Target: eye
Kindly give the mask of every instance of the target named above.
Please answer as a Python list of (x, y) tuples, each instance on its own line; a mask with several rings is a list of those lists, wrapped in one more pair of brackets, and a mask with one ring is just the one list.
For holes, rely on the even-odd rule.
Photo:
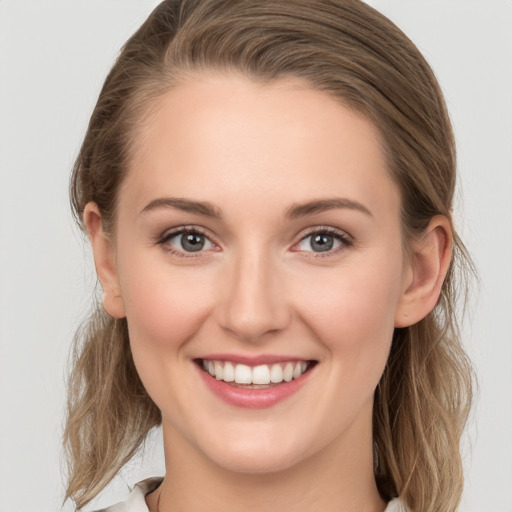
[(214, 245), (205, 234), (196, 229), (186, 228), (166, 234), (160, 242), (168, 250), (172, 253), (179, 255), (186, 256), (186, 253), (199, 253), (203, 251), (212, 249)]
[(297, 245), (297, 250), (318, 253), (324, 253), (335, 252), (339, 249), (345, 246), (350, 246), (352, 243), (348, 236), (341, 232), (332, 229), (323, 228), (323, 229), (312, 232), (303, 238), (301, 240)]

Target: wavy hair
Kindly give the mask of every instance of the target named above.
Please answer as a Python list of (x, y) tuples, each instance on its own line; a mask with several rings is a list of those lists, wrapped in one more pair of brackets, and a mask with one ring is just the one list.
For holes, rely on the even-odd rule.
[[(371, 119), (380, 131), (390, 173), (401, 191), (404, 243), (421, 234), (434, 215), (441, 214), (451, 220), (456, 171), (454, 137), (442, 94), (433, 72), (414, 44), (390, 20), (359, 0), (166, 0), (160, 4), (122, 49), (103, 86), (72, 173), (70, 188), (72, 210), (82, 230), (84, 206), (92, 200), (98, 205), (107, 232), (115, 229), (117, 194), (136, 146), (138, 127), (160, 97), (183, 79), (210, 69), (233, 70), (261, 82), (297, 77)], [(389, 361), (375, 393), (373, 416), (376, 482), (380, 493), (386, 500), (399, 495), (412, 512), (455, 512), (464, 485), (459, 443), (471, 404), (472, 369), (462, 348), (457, 324), (456, 305), (472, 263), (462, 243), (454, 231), (454, 254), (436, 308), (416, 325), (395, 330)], [(145, 390), (137, 374), (130, 350), (126, 319), (111, 319), (96, 302), (95, 309), (76, 334), (68, 392), (68, 414), (64, 437), (69, 469), (66, 498), (71, 497), (80, 508), (97, 495), (142, 445), (150, 429), (160, 424), (162, 415)]]

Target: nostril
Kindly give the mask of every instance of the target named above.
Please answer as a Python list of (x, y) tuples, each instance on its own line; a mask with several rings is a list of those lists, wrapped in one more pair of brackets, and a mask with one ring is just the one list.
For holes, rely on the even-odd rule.
[(225, 290), (226, 295), (217, 304), (216, 319), (220, 327), (232, 336), (239, 340), (256, 343), (266, 338), (270, 335), (281, 332), (289, 326), (292, 318), (292, 313), (283, 294), (283, 288), (269, 282), (261, 274), (256, 268), (244, 273), (236, 273), (239, 277), (234, 285), (227, 286)]

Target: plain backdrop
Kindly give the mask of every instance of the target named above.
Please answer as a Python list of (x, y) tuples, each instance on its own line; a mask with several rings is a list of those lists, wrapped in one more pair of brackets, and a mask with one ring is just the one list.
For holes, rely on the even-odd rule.
[[(120, 47), (158, 2), (154, 0), (0, 0), (0, 512), (53, 512), (61, 509), (63, 493), (63, 469), (60, 444), (64, 412), (67, 357), (73, 332), (85, 314), (95, 283), (90, 255), (81, 235), (73, 227), (67, 199), (68, 178), (99, 89)], [(460, 177), (456, 205), (456, 224), (476, 262), (482, 283), (478, 296), (475, 288), (465, 329), (465, 344), (476, 366), (480, 388), (465, 442), (466, 484), (462, 512), (512, 512), (512, 0), (372, 0), (372, 4), (397, 23), (421, 49), (436, 72), (446, 96), (457, 136)], [(92, 506), (108, 505), (127, 496), (127, 486), (145, 477), (164, 472), (158, 431), (149, 440), (146, 456), (135, 459)], [(73, 510), (69, 502), (63, 510)]]

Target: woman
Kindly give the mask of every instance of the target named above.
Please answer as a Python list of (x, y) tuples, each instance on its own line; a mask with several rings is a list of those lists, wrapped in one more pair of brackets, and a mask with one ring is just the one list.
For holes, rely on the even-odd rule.
[(360, 1), (163, 1), (126, 45), (104, 84), (73, 172), (71, 188), (73, 211), (90, 238), (104, 301), (77, 336), (75, 367), (70, 378), (69, 413), (65, 437), (70, 460), (68, 495), (81, 507), (91, 500), (133, 455), (152, 427), (162, 424), (166, 465), (166, 478), (141, 482), (121, 510), (161, 512), (176, 510), (259, 510), (392, 511), (407, 507), (411, 512), (454, 511), (461, 497), (462, 477), (459, 442), (470, 404), (471, 372), (458, 338), (454, 310), (456, 269), (471, 266), (450, 219), (456, 168), (453, 136), (441, 92), (429, 66), (406, 36), (384, 17)]

